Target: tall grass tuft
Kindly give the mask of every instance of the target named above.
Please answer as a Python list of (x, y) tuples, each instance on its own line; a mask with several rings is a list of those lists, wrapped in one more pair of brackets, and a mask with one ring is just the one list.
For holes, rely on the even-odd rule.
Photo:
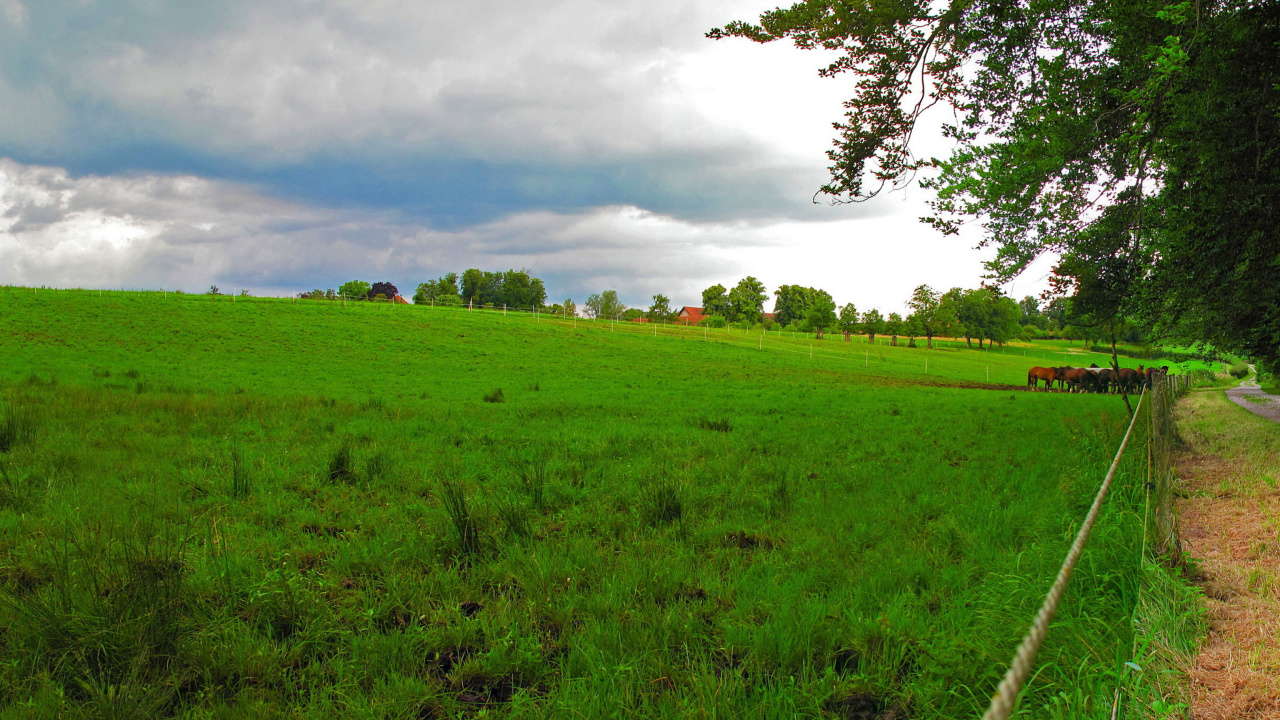
[(492, 391), (483, 397), (483, 401), (489, 403), (499, 403), (506, 402), (501, 388), (496, 388)]
[(382, 484), (388, 483), (392, 478), (392, 466), (390, 460), (385, 452), (376, 452), (367, 459), (365, 466), (365, 480), (369, 485)]
[(497, 512), (499, 520), (503, 523), (505, 534), (509, 537), (513, 536), (522, 539), (528, 538), (532, 534), (528, 508), (517, 502), (507, 501), (499, 505)]
[(696, 421), (697, 426), (706, 430), (725, 433), (731, 432), (733, 428), (732, 423), (726, 418), (713, 419), (709, 418), (701, 418)]
[(468, 501), (465, 489), (461, 483), (446, 481), (442, 483), (442, 500), (454, 530), (459, 551), (466, 556), (476, 555), (481, 550), (479, 528)]
[(10, 405), (0, 410), (0, 453), (6, 453), (20, 445), (29, 443), (34, 439), (38, 426), (38, 419), (33, 409), (28, 407)]
[(351, 483), (355, 482), (358, 477), (352, 450), (350, 445), (344, 443), (330, 458), (327, 477), (330, 482)]
[(238, 444), (233, 444), (231, 451), (231, 469), (232, 473), (231, 484), (231, 496), (236, 499), (243, 499), (248, 497), (252, 492), (250, 469)]
[(669, 523), (682, 520), (684, 513), (684, 501), (679, 485), (669, 478), (665, 477), (651, 486), (645, 494), (642, 503), (642, 513), (646, 522), (652, 526)]
[(540, 457), (533, 460), (525, 460), (520, 471), (521, 483), (530, 500), (533, 507), (540, 511), (545, 508), (545, 490), (548, 471), (548, 465), (546, 457)]

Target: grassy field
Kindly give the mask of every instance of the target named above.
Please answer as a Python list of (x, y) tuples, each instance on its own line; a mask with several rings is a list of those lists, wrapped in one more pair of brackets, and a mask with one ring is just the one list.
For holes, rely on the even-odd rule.
[[(629, 326), (410, 307), (0, 288), (0, 581), (0, 709), (14, 717), (822, 717), (949, 718), (980, 714), (1050, 583), (1128, 421), (1116, 397), (1021, 392), (1029, 362), (1052, 345), (989, 352), (895, 348), (782, 336)], [(1108, 717), (1117, 684), (1140, 710), (1161, 684), (1131, 677), (1124, 664), (1163, 650), (1156, 627), (1186, 611), (1172, 590), (1170, 607), (1148, 614), (1138, 595), (1153, 570), (1141, 563), (1143, 457), (1130, 457), (1040, 658), (1042, 665), (1022, 706), (1038, 717)]]

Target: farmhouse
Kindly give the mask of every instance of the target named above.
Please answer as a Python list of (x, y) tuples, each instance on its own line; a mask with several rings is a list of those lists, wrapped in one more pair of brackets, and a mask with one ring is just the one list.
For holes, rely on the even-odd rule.
[[(703, 314), (703, 308), (699, 307), (683, 306), (674, 322), (678, 324), (696, 325), (708, 316)], [(767, 320), (773, 320), (775, 313), (762, 313), (762, 319)]]
[(684, 306), (680, 311), (675, 322), (688, 325), (695, 325), (706, 317), (703, 313), (703, 308), (697, 307)]

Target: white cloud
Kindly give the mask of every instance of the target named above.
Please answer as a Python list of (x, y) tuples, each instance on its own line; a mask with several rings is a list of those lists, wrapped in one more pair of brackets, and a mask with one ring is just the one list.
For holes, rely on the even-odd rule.
[(604, 289), (617, 289), (629, 303), (641, 304), (660, 291), (677, 304), (698, 304), (702, 288), (718, 283), (730, 285), (749, 273), (773, 289), (782, 282), (827, 288), (841, 303), (853, 301), (862, 309), (898, 310), (916, 284), (977, 286), (981, 256), (967, 239), (942, 238), (926, 227), (904, 220), (920, 210), (916, 203), (898, 194), (884, 201), (880, 217), (826, 222), (689, 222), (629, 206), (605, 206), (577, 213), (524, 212), (470, 227), (448, 231), (398, 219), (393, 213), (323, 209), (269, 198), (240, 185), (187, 176), (71, 177), (65, 170), (0, 160), (0, 283), (92, 287), (168, 287), (198, 291), (211, 284), (277, 294), (336, 285), (349, 276), (391, 281), (407, 292), (420, 282), (448, 271), (529, 267), (546, 280), (552, 296), (581, 298)]
[(8, 22), (18, 29), (24, 28), (27, 20), (27, 9), (21, 0), (0, 0), (0, 8)]

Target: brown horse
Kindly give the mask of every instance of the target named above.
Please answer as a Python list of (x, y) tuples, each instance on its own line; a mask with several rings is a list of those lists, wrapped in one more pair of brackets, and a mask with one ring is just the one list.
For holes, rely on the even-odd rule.
[(1064, 374), (1064, 380), (1071, 392), (1086, 392), (1094, 388), (1096, 383), (1096, 377), (1088, 368), (1067, 368)]
[(1055, 368), (1031, 367), (1028, 373), (1028, 379), (1027, 384), (1033, 391), (1037, 388), (1040, 380), (1043, 380), (1046, 389), (1051, 389), (1056, 376)]
[(1128, 368), (1120, 368), (1117, 379), (1117, 383), (1121, 391), (1126, 392), (1131, 392), (1141, 386), (1145, 378), (1143, 365), (1139, 365), (1138, 369)]
[(1111, 392), (1112, 388), (1116, 383), (1116, 374), (1114, 370), (1110, 368), (1103, 368), (1097, 372), (1097, 382), (1098, 392), (1107, 393)]

